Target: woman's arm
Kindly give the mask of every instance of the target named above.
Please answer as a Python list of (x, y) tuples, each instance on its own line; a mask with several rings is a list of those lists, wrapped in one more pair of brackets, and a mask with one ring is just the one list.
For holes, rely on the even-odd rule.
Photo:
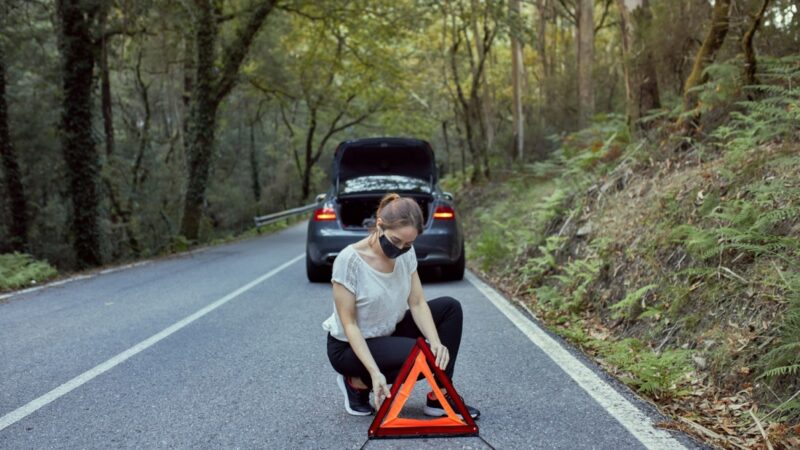
[(336, 307), (345, 334), (353, 351), (368, 371), (372, 380), (374, 394), (375, 392), (376, 405), (379, 409), (384, 397), (387, 398), (391, 395), (384, 376), (381, 372), (370, 351), (358, 325), (356, 311), (356, 300), (354, 294), (337, 282), (333, 282), (333, 294)]
[(441, 342), (429, 307), (426, 301), (417, 270), (411, 276), (411, 291), (409, 296), (408, 303), (414, 322), (425, 337), (429, 342), (431, 350), (436, 358), (436, 365), (443, 370), (446, 368), (449, 361), (449, 351)]

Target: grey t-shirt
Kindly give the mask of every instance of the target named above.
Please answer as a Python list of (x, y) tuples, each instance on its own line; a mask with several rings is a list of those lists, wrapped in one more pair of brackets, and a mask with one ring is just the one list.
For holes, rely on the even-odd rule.
[[(396, 325), (404, 316), (408, 308), (408, 300), (411, 288), (411, 276), (417, 268), (417, 260), (414, 248), (396, 258), (393, 273), (380, 272), (368, 264), (350, 244), (337, 255), (333, 263), (331, 283), (337, 282), (353, 293), (356, 299), (356, 313), (358, 326), (365, 339), (382, 336), (389, 336), (394, 332)], [(333, 313), (321, 326), (338, 340), (347, 341), (334, 301)]]

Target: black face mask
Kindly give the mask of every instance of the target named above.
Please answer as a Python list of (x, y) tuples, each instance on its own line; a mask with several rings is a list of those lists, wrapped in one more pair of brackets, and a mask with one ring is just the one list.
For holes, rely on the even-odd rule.
[(405, 253), (411, 249), (411, 246), (401, 249), (399, 248), (389, 241), (385, 234), (381, 234), (379, 238), (379, 242), (384, 253), (389, 259), (394, 259)]

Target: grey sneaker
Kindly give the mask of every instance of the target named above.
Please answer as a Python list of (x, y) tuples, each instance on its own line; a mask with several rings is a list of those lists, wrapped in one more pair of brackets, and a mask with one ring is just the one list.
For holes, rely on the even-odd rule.
[(364, 416), (373, 414), (374, 410), (370, 404), (370, 390), (368, 389), (360, 390), (352, 388), (345, 380), (343, 375), (339, 374), (337, 376), (337, 383), (344, 396), (344, 403), (345, 409), (349, 414), (357, 416)]
[[(426, 405), (424, 408), (424, 414), (429, 416), (438, 417), (446, 416), (446, 413), (440, 402), (436, 398), (432, 398), (429, 394), (426, 398)], [(470, 406), (465, 403), (464, 405), (472, 418), (477, 420), (480, 416), (480, 411), (476, 408)], [(445, 393), (445, 397), (451, 407), (462, 420), (463, 416), (459, 413), (454, 401), (449, 394)], [(462, 403), (463, 401), (463, 397), (461, 397)]]

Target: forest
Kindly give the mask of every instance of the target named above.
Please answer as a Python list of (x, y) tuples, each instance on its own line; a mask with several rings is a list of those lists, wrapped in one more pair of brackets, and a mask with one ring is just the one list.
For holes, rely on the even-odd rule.
[[(800, 445), (800, 189), (800, 22), (795, 0), (5, 0), (0, 9), (0, 267), (7, 278), (0, 289), (13, 289), (60, 274), (163, 255), (253, 232), (253, 217), (307, 204), (328, 188), (333, 149), (342, 140), (373, 136), (406, 136), (427, 139), (435, 149), (442, 184), (455, 194), (467, 223), (469, 265), (535, 308), (554, 330), (610, 364), (611, 370), (678, 419), (672, 424), (718, 446), (736, 448)], [(686, 313), (701, 292), (713, 299), (731, 298), (722, 309), (751, 308), (748, 318), (723, 315), (748, 342), (706, 322), (702, 307)], [(619, 354), (644, 354), (662, 356), (657, 362), (619, 360)], [(635, 268), (635, 283), (612, 281)], [(642, 232), (651, 240), (636, 247)]]

